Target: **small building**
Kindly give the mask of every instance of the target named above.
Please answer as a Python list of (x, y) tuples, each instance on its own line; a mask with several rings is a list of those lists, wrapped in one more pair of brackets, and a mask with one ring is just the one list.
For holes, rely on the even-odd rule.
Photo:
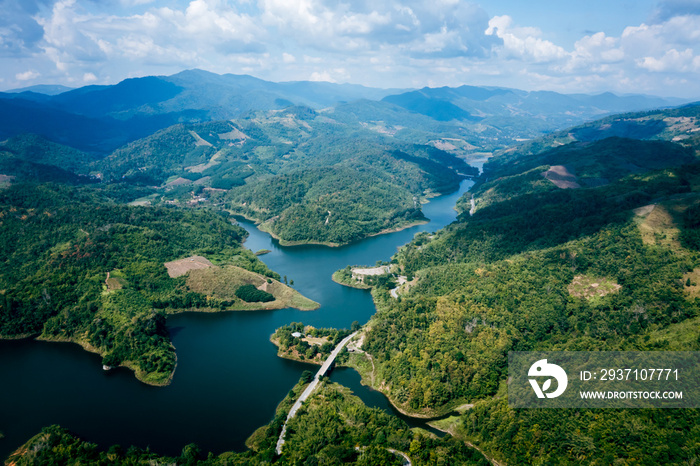
[(293, 332), (292, 335), (292, 337), (296, 338), (300, 338), (302, 337), (302, 333), (298, 332)]

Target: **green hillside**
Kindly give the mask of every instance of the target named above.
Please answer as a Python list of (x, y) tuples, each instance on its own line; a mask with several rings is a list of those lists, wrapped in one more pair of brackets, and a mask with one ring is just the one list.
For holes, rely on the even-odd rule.
[[(467, 403), (475, 406), (447, 423), (456, 436), (475, 443), (497, 459), (509, 464), (528, 458), (561, 464), (609, 464), (615, 459), (633, 464), (644, 462), (681, 464), (698, 456), (698, 410), (514, 410), (508, 406), (505, 391), (508, 351), (551, 350), (588, 351), (617, 350), (700, 350), (697, 333), (688, 338), (688, 327), (696, 324), (700, 309), (693, 281), (700, 264), (697, 213), (700, 209), (700, 164), (693, 154), (695, 148), (672, 143), (613, 138), (586, 144), (577, 143), (517, 159), (518, 164), (493, 162), (487, 175), (473, 190), (478, 208), (474, 216), (464, 212), (458, 221), (433, 235), (420, 235), (393, 257), (402, 275), (418, 277), (416, 282), (395, 299), (380, 285), (372, 292), (379, 310), (367, 326), (363, 349), (373, 356), (371, 365), (359, 354), (350, 363), (363, 373), (363, 379), (385, 393), (401, 410), (421, 415), (441, 415)], [(579, 187), (561, 186), (542, 175), (555, 163), (569, 167), (579, 178)], [(605, 178), (605, 183), (585, 182), (586, 177)]]
[[(313, 308), (314, 303), (298, 295), (288, 296), (287, 288), (278, 283), (279, 275), (271, 271), (250, 251), (240, 246), (246, 232), (219, 214), (182, 209), (158, 207), (129, 207), (106, 199), (102, 190), (18, 183), (0, 191), (0, 262), (7, 265), (0, 270), (0, 334), (4, 337), (39, 335), (42, 339), (75, 342), (104, 356), (104, 365), (123, 365), (134, 369), (139, 380), (158, 385), (167, 384), (174, 371), (176, 357), (165, 323), (165, 314), (186, 310), (214, 310), (267, 308), (293, 306)], [(262, 276), (269, 277), (269, 286), (281, 301), (255, 307), (228, 295), (215, 295), (211, 284), (217, 277), (218, 266), (230, 265), (250, 271), (253, 278), (242, 277), (238, 283), (265, 282)], [(207, 256), (202, 262), (213, 268), (212, 277), (189, 285), (187, 271), (192, 268), (190, 260), (182, 260), (194, 255)], [(178, 270), (173, 272), (165, 267), (176, 260)], [(226, 282), (230, 288), (238, 282), (229, 275)]]
[(341, 124), (306, 107), (292, 107), (283, 111), (263, 112), (242, 120), (174, 126), (121, 148), (95, 166), (105, 180), (145, 184), (159, 186), (159, 195), (146, 200), (149, 204), (168, 203), (222, 208), (264, 223), (262, 228), (289, 243), (312, 243), (343, 244), (386, 230), (404, 226), (424, 219), (420, 207), (421, 197), (456, 190), (464, 174), (475, 174), (476, 170), (455, 156), (431, 146), (405, 143), (363, 128), (357, 124)]

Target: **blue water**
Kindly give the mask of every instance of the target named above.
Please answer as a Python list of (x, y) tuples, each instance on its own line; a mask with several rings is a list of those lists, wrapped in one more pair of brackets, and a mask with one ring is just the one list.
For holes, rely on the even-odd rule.
[[(260, 257), (270, 268), (294, 281), (294, 288), (322, 305), (317, 311), (284, 310), (209, 314), (189, 313), (168, 318), (172, 340), (177, 349), (178, 364), (172, 384), (161, 388), (151, 387), (137, 381), (132, 372), (122, 368), (107, 372), (101, 371), (101, 358), (72, 344), (28, 341), (0, 341), (0, 430), (6, 437), (0, 441), (0, 457), (5, 457), (45, 426), (59, 424), (105, 449), (113, 444), (136, 445), (166, 455), (178, 455), (184, 445), (195, 442), (205, 451), (219, 452), (245, 449), (244, 441), (253, 431), (271, 420), (276, 406), (294, 385), (308, 365), (279, 358), (269, 338), (276, 328), (297, 320), (318, 327), (349, 327), (354, 320), (364, 324), (376, 312), (369, 291), (340, 286), (331, 280), (331, 273), (348, 265), (372, 265), (378, 260), (387, 260), (418, 232), (438, 230), (456, 219), (455, 202), (473, 183), (465, 180), (457, 192), (434, 199), (422, 207), (430, 223), (389, 234), (373, 237), (339, 248), (312, 245), (284, 247), (248, 222), (240, 223), (250, 234), (245, 244), (250, 250), (270, 249), (270, 253)], [(359, 385), (359, 375), (340, 371), (332, 377), (348, 383), (365, 402), (392, 411), (383, 396)]]

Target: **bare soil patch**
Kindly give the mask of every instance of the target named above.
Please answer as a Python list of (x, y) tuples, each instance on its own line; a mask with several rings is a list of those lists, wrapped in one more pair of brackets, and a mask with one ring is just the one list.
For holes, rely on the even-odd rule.
[(574, 278), (572, 282), (567, 288), (570, 295), (576, 297), (587, 299), (598, 297), (602, 297), (610, 293), (615, 292), (623, 287), (612, 280), (604, 278), (593, 277), (585, 275), (579, 275)]
[(168, 271), (169, 276), (172, 278), (178, 277), (186, 274), (192, 270), (204, 269), (212, 267), (213, 265), (209, 260), (201, 256), (194, 255), (187, 258), (165, 263), (164, 264)]
[(302, 341), (305, 341), (311, 345), (321, 346), (326, 343), (330, 340), (326, 337), (321, 338), (308, 336), (304, 338), (303, 337)]
[(551, 166), (550, 169), (543, 173), (542, 175), (558, 187), (562, 189), (576, 189), (581, 187), (577, 181), (577, 177), (572, 171), (572, 170), (562, 165)]
[(381, 267), (367, 268), (356, 268), (352, 269), (352, 273), (354, 277), (357, 276), (384, 275), (383, 274), (389, 273), (391, 267), (387, 266), (379, 266)]

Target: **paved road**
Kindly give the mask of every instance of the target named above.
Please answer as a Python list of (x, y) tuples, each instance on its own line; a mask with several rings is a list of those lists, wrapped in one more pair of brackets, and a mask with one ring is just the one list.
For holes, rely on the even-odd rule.
[(287, 424), (294, 416), (303, 403), (317, 387), (320, 380), (320, 377), (325, 375), (340, 352), (346, 345), (358, 332), (355, 332), (345, 338), (339, 343), (326, 360), (316, 374), (313, 381), (306, 388), (294, 404), (289, 412), (276, 446), (276, 454), (281, 455), (282, 446), (285, 442), (284, 438), (286, 433)]

